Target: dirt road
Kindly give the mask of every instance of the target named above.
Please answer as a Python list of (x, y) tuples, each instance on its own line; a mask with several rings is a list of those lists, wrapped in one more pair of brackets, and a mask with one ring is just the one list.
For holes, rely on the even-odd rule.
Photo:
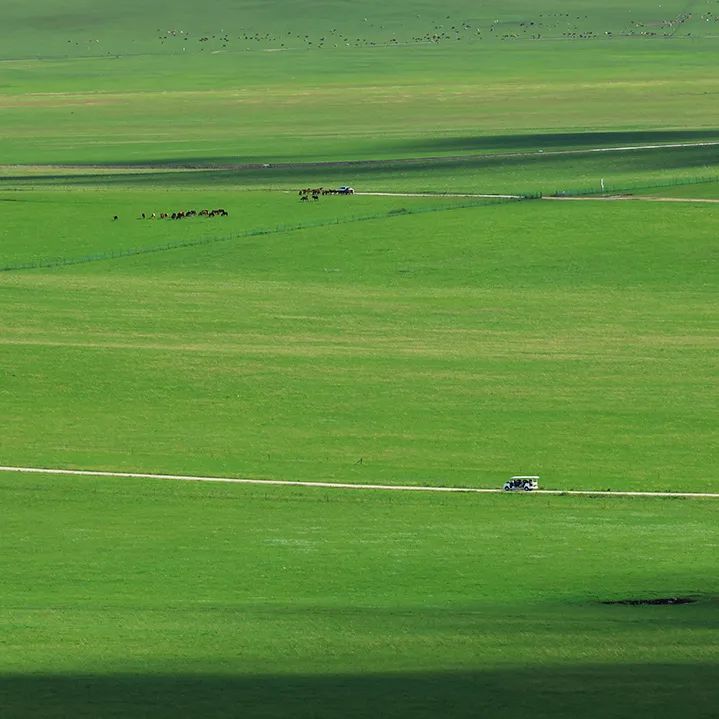
[[(26, 467), (0, 466), (0, 472), (93, 477), (100, 478), (147, 479), (182, 481), (228, 483), (293, 487), (358, 490), (453, 493), (492, 494), (505, 493), (501, 488), (475, 488), (453, 487), (386, 485), (297, 481), (238, 478), (128, 472), (119, 472)], [(719, 493), (696, 492), (611, 491), (593, 490), (535, 490), (521, 494), (595, 496), (628, 497), (662, 497), (666, 498), (719, 499)]]

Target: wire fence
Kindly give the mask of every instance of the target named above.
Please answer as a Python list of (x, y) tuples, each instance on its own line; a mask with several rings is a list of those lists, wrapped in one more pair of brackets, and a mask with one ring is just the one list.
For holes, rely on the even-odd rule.
[(702, 184), (719, 183), (719, 176), (711, 176), (680, 178), (671, 178), (663, 180), (646, 181), (635, 183), (613, 185), (606, 182), (599, 186), (564, 189), (556, 191), (549, 196), (556, 197), (569, 197), (616, 194), (633, 192), (637, 190), (649, 190), (670, 187), (688, 186)]
[(37, 269), (45, 269), (119, 259), (134, 256), (157, 253), (186, 248), (198, 247), (248, 238), (335, 226), (382, 219), (390, 219), (394, 217), (431, 213), (512, 203), (526, 199), (535, 199), (531, 195), (527, 197), (484, 199), (449, 205), (412, 208), (397, 208), (381, 213), (353, 216), (328, 220), (293, 224), (283, 224), (270, 227), (252, 229), (230, 235), (210, 236), (189, 240), (168, 242), (164, 244), (108, 250), (80, 256), (47, 258), (12, 263), (0, 266), (0, 272), (6, 272)]

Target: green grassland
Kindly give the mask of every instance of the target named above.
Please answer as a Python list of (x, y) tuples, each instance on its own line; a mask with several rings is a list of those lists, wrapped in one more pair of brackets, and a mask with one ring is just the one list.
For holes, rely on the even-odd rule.
[[(372, 219), (385, 219), (404, 214), (429, 214), (451, 208), (488, 204), (493, 201), (478, 198), (428, 197), (324, 197), (321, 202), (301, 202), (296, 192), (239, 192), (222, 187), (213, 189), (206, 188), (150, 190), (127, 186), (115, 191), (99, 188), (94, 177), (94, 189), (76, 188), (70, 195), (63, 189), (42, 192), (37, 190), (0, 193), (5, 225), (0, 232), (3, 249), (2, 262), (6, 267), (29, 262), (58, 262), (128, 250), (145, 251), (176, 245), (221, 242), (261, 233), (282, 234), (291, 229), (312, 228), (347, 224)], [(221, 208), (232, 208), (228, 217), (193, 217), (184, 222), (161, 221), (158, 215), (183, 210)], [(47, 232), (49, 223), (53, 224), (53, 232)], [(116, 215), (119, 221), (108, 224)]]
[[(655, 187), (665, 194), (684, 184), (698, 188), (717, 177), (719, 146), (659, 148), (598, 153), (592, 150), (535, 151), (518, 154), (472, 154), (463, 156), (332, 163), (282, 163), (268, 167), (240, 164), (214, 165), (202, 167), (127, 167), (107, 169), (84, 167), (6, 167), (0, 174), (0, 188), (10, 191), (44, 187), (61, 189), (109, 187), (147, 191), (162, 188), (221, 191), (242, 189), (263, 190), (293, 190), (308, 186), (333, 187), (351, 182), (359, 191), (424, 192), (443, 194), (470, 193), (535, 195), (600, 193), (602, 179), (608, 192), (632, 191), (642, 194)], [(661, 135), (667, 142), (683, 141), (681, 133), (666, 132)]]
[[(715, 47), (711, 39), (635, 47), (634, 41), (622, 40), (617, 47), (583, 46), (570, 50), (567, 43), (520, 48), (515, 52), (500, 52), (495, 48), (386, 48), (369, 56), (357, 50), (354, 64), (333, 49), (334, 57), (269, 55), (185, 58), (145, 56), (116, 59), (5, 62), (10, 88), (0, 99), (5, 126), (0, 147), (5, 163), (171, 163), (191, 159), (207, 163), (256, 162), (262, 163), (458, 155), (485, 150), (513, 150), (525, 135), (542, 135), (528, 144), (537, 150), (552, 142), (551, 135), (565, 133), (657, 131), (691, 128), (699, 139), (717, 139), (717, 78), (713, 72)], [(660, 80), (654, 71), (658, 64), (663, 68)], [(268, 85), (263, 79), (278, 78)]]
[(687, 184), (680, 184), (675, 186), (649, 189), (646, 194), (650, 196), (665, 197), (670, 196), (673, 198), (702, 199), (715, 200), (719, 199), (719, 182), (712, 181)]
[[(716, 706), (717, 643), (714, 503), (667, 500), (423, 496), (197, 485), (129, 480), (96, 480), (4, 475), (0, 480), (4, 534), (1, 687), (4, 716), (235, 716), (364, 717), (371, 712), (391, 717), (474, 716), (572, 716), (711, 716)], [(601, 601), (675, 595), (699, 599), (692, 605), (643, 607), (601, 605)]]
[[(18, 464), (296, 478), (494, 486), (509, 473), (534, 470), (555, 488), (716, 489), (716, 478), (705, 470), (716, 462), (716, 427), (712, 421), (716, 342), (712, 327), (717, 264), (712, 262), (717, 220), (713, 205), (527, 201), (442, 209), (435, 198), (335, 197), (308, 206), (287, 193), (245, 193), (236, 199), (231, 218), (180, 221), (109, 220), (101, 208), (140, 200), (133, 192), (83, 192), (64, 202), (76, 239), (60, 236), (52, 250), (43, 236), (35, 247), (15, 245), (15, 261), (52, 257), (72, 242), (77, 258), (131, 246), (147, 253), (53, 269), (3, 273), (3, 407), (9, 425), (1, 440), (4, 456)], [(11, 202), (16, 235), (31, 241), (33, 228), (52, 223), (58, 193), (39, 194), (32, 213)], [(243, 236), (242, 229), (262, 227), (260, 217), (329, 224), (302, 229)], [(166, 242), (203, 244), (158, 251)]]
[[(0, 32), (0, 464), (404, 485), (497, 487), (512, 473), (538, 473), (552, 489), (717, 491), (717, 205), (688, 200), (716, 198), (719, 157), (718, 2), (704, 0), (444, 2), (205, 2), (5, 1)], [(5, 717), (568, 717), (713, 717), (717, 707), (717, 542), (715, 501), (388, 493), (3, 474), (0, 478), (0, 716)], [(361, 192), (394, 192), (299, 202), (298, 188), (349, 184)], [(687, 199), (681, 202), (537, 199), (600, 192)], [(141, 214), (219, 207), (230, 217), (142, 221)], [(689, 596), (697, 603), (671, 606), (609, 606), (603, 600)], [(524, 195), (533, 199), (462, 197), (477, 193)]]
[[(297, 162), (321, 159), (343, 160), (465, 154), (474, 150), (513, 149), (527, 135), (541, 135), (529, 145), (541, 149), (554, 135), (691, 129), (699, 137), (717, 138), (717, 79), (714, 71), (716, 2), (694, 2), (688, 14), (685, 2), (634, 2), (631, 8), (585, 2), (558, 3), (538, 11), (535, 3), (445, 3), (441, 12), (429, 2), (413, 4), (411, 12), (403, 5), (374, 2), (358, 7), (349, 3), (303, 3), (301, 13), (289, 2), (285, 19), (258, 4), (214, 3), (200, 14), (193, 3), (180, 2), (159, 11), (159, 4), (131, 3), (118, 9), (75, 1), (60, 11), (43, 2), (33, 11), (18, 3), (16, 23), (10, 12), (2, 30), (4, 43), (1, 154), (5, 163), (152, 162)], [(547, 25), (541, 39), (532, 39), (539, 24)], [(572, 146), (571, 139), (559, 137), (559, 143)]]
[[(13, 178), (47, 164), (130, 166), (164, 169), (191, 164), (214, 171), (193, 176), (145, 173), (115, 179), (140, 182), (216, 183), (263, 187), (351, 181), (375, 189), (498, 192), (546, 192), (597, 187), (602, 177), (615, 189), (718, 175), (717, 147), (658, 148), (618, 154), (591, 154), (596, 148), (718, 141), (715, 59), (715, 2), (604, 4), (581, 2), (479, 4), (456, 0), (438, 10), (433, 3), (414, 3), (410, 13), (403, 5), (372, 2), (368, 5), (303, 3), (301, 13), (290, 2), (281, 16), (257, 3), (213, 2), (199, 14), (192, 3), (155, 4), (129, 3), (117, 8), (75, 1), (60, 8), (48, 2), (11, 5), (0, 33), (6, 55), (2, 63), (0, 159), (2, 178)], [(329, 168), (307, 165), (319, 161), (356, 164)], [(57, 182), (57, 168), (51, 168), (44, 182)], [(272, 164), (266, 171), (246, 166)]]

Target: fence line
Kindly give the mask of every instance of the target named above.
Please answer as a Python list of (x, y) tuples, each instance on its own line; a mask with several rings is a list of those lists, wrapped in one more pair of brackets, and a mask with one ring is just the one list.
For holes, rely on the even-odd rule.
[(47, 258), (33, 261), (21, 262), (0, 266), (0, 272), (6, 272), (33, 269), (46, 269), (108, 260), (213, 244), (246, 238), (355, 223), (379, 219), (389, 219), (402, 216), (497, 205), (529, 199), (537, 199), (532, 195), (514, 198), (485, 199), (445, 206), (424, 207), (409, 209), (403, 208), (375, 214), (354, 216), (347, 218), (336, 218), (329, 220), (253, 229), (231, 235), (206, 237), (186, 241), (170, 242), (160, 245), (120, 249), (76, 257), (62, 258)]
[(714, 176), (705, 177), (674, 178), (616, 186), (612, 186), (605, 183), (604, 188), (594, 186), (582, 188), (573, 188), (565, 190), (557, 190), (550, 196), (555, 197), (571, 197), (593, 195), (603, 195), (620, 193), (643, 189), (651, 189), (713, 183), (719, 182), (719, 176)]

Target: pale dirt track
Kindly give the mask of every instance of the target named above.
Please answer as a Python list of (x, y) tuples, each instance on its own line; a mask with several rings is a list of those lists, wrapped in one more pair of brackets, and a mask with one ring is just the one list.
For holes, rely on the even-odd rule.
[[(0, 466), (0, 472), (62, 475), (107, 478), (146, 479), (225, 483), (334, 489), (387, 491), (500, 494), (505, 492), (500, 488), (479, 488), (385, 485), (338, 483), (256, 479), (144, 473), (57, 469), (51, 468)], [(629, 497), (695, 498), (719, 499), (719, 493), (693, 492), (659, 492), (580, 490), (534, 490), (523, 494)]]
[(472, 198), (495, 199), (521, 199), (521, 196), (508, 194), (466, 193), (442, 193), (400, 192), (380, 192), (368, 191), (366, 192), (354, 192), (353, 194), (361, 196), (405, 197), (425, 197), (438, 199), (447, 198)]

